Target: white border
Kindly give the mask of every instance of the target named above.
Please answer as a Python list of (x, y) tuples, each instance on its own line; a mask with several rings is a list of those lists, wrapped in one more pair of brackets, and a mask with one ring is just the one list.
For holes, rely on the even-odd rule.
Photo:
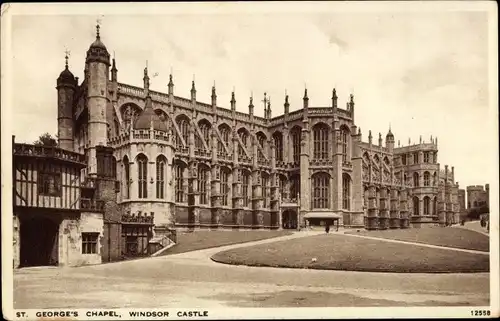
[[(2, 158), (1, 162), (2, 200), (2, 280), (3, 314), (10, 320), (13, 316), (12, 227), (12, 179), (11, 108), (17, 108), (12, 103), (11, 44), (11, 18), (15, 15), (126, 15), (174, 14), (178, 13), (191, 14), (252, 13), (287, 12), (327, 12), (332, 10), (331, 4), (322, 2), (309, 3), (303, 2), (213, 3), (159, 3), (92, 3), (30, 4), (24, 3), (2, 4), (1, 39), (1, 84)], [(490, 246), (491, 252), (490, 292), (491, 306), (483, 309), (489, 309), (493, 315), (499, 316), (499, 220), (498, 211), (499, 205), (498, 138), (498, 39), (497, 26), (498, 20), (496, 2), (489, 1), (386, 2), (336, 2), (335, 11), (379, 12), (430, 11), (487, 11), (489, 15), (489, 116), (484, 135), (485, 139), (490, 139), (491, 149), (485, 152), (485, 157), (491, 157), (490, 205), (491, 211)], [(364, 317), (377, 318), (439, 317), (446, 318), (469, 318), (473, 307), (394, 308), (295, 308), (209, 309), (209, 319), (250, 318), (260, 319), (265, 318), (360, 318)], [(84, 316), (87, 310), (76, 309), (82, 313), (77, 319), (90, 319)], [(119, 309), (119, 313), (125, 314), (131, 309)], [(180, 309), (165, 309), (175, 314)]]

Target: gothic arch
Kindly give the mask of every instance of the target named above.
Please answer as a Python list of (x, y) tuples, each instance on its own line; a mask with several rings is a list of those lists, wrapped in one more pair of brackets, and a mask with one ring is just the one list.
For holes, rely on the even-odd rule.
[(346, 132), (350, 135), (351, 134), (351, 130), (350, 129), (346, 124), (342, 124), (339, 128), (341, 131), (345, 131)]
[(132, 102), (128, 102), (123, 104), (119, 107), (120, 116), (124, 122), (128, 122), (131, 120), (131, 116), (133, 115), (135, 119), (142, 111), (142, 107), (141, 109), (136, 103)]
[(277, 130), (273, 133), (272, 137), (275, 147), (275, 157), (276, 161), (283, 161), (283, 134), (282, 132)]
[(412, 199), (413, 215), (415, 216), (419, 216), (420, 214), (420, 200), (418, 196), (413, 196)]

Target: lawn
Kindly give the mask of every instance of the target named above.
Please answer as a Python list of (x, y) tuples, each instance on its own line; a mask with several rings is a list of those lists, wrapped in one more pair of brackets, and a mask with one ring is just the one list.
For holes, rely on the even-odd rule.
[(177, 244), (160, 255), (167, 255), (187, 252), (197, 250), (223, 246), (228, 245), (248, 242), (261, 240), (293, 234), (289, 231), (234, 231), (231, 230), (227, 231), (199, 231), (179, 233), (177, 236)]
[(242, 265), (277, 267), (340, 270), (382, 272), (432, 273), (489, 272), (489, 256), (443, 249), (438, 249), (414, 245), (387, 242), (371, 239), (366, 239), (346, 235), (328, 234), (301, 238), (246, 247), (220, 252), (212, 256), (212, 260), (222, 263)]
[(345, 232), (348, 234), (352, 234), (397, 240), (428, 244), (456, 248), (475, 250), (489, 252), (489, 237), (483, 234), (473, 231), (461, 228), (444, 227), (435, 227), (431, 228), (419, 228), (388, 230), (379, 230), (373, 231), (361, 230), (358, 232)]

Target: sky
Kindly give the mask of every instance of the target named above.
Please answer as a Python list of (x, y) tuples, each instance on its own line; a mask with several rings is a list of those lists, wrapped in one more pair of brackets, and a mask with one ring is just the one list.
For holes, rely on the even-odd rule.
[(491, 47), (491, 16), (486, 11), (465, 7), (460, 10), (445, 10), (439, 7), (413, 8), (396, 5), (386, 6), (343, 6), (339, 3), (301, 4), (246, 4), (166, 4), (126, 8), (122, 3), (107, 7), (95, 5), (26, 6), (11, 17), (10, 44), (11, 126), (17, 142), (33, 142), (44, 132), (57, 134), (57, 102), (56, 79), (64, 67), (65, 49), (70, 51), (69, 65), (72, 72), (82, 80), (86, 51), (95, 38), (95, 21), (100, 20), (101, 39), (116, 59), (119, 82), (142, 87), (143, 70), (147, 62), (150, 73), (152, 90), (167, 92), (168, 74), (173, 71), (176, 95), (188, 97), (192, 79), (196, 82), (197, 100), (209, 103), (212, 85), (216, 84), (219, 106), (229, 108), (231, 90), (235, 90), (237, 111), (248, 112), (249, 97), (253, 92), (256, 115), (263, 116), (262, 98), (265, 91), (270, 96), (273, 116), (282, 115), (285, 92), (290, 96), (290, 111), (302, 108), (302, 96), (307, 86), (310, 107), (331, 107), (331, 91), (336, 87), (340, 107), (344, 108), (350, 94), (354, 94), (356, 106), (356, 125), (361, 127), (364, 142), (370, 129), (376, 142), (379, 131), (384, 138), (390, 126), (396, 140), (403, 145), (419, 141), (420, 136), (428, 143), (431, 135), (439, 139), (439, 163), (455, 167), (455, 178), (462, 186), (490, 183), (497, 178), (498, 159), (496, 85), (490, 81)]

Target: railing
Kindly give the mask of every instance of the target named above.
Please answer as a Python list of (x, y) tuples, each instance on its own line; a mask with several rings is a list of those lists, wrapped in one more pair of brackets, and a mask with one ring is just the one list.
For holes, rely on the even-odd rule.
[(139, 211), (137, 215), (133, 214), (125, 213), (127, 214), (122, 214), (121, 221), (123, 223), (134, 223), (149, 224), (153, 224), (154, 220), (154, 213), (151, 213), (149, 216), (146, 212), (143, 216), (141, 212), (140, 213)]
[(102, 200), (97, 200), (86, 198), (81, 198), (80, 201), (80, 210), (87, 210), (91, 211), (104, 212), (104, 201)]
[(196, 148), (194, 152), (195, 156), (206, 157), (211, 157), (212, 153), (211, 151), (208, 151), (204, 149), (200, 149)]
[(252, 163), (252, 159), (251, 158), (246, 156), (247, 155), (240, 155), (242, 154), (238, 155), (238, 161), (242, 163), (246, 163), (250, 164)]
[(312, 159), (311, 161), (311, 165), (316, 166), (324, 166), (333, 165), (333, 161), (330, 159)]
[(286, 163), (283, 161), (276, 161), (275, 164), (276, 164), (276, 168), (281, 168), (283, 169), (287, 167)]
[(260, 156), (259, 158), (258, 156), (257, 162), (259, 165), (266, 166), (271, 166), (271, 164), (270, 160), (266, 159), (262, 156)]
[(180, 154), (184, 154), (185, 155), (189, 154), (189, 147), (179, 146), (177, 146), (177, 150), (176, 153)]
[(25, 144), (13, 144), (13, 155), (18, 156), (48, 157), (84, 164), (86, 164), (85, 155), (66, 150), (56, 147), (51, 147), (39, 145)]
[(217, 158), (221, 160), (233, 161), (232, 160), (232, 156), (233, 155), (222, 152), (218, 152), (217, 154)]

